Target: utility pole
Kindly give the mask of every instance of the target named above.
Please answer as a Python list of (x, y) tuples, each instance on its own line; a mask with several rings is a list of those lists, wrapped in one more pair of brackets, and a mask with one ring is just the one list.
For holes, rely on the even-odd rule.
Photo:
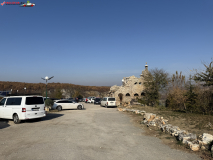
[(45, 78), (41, 78), (41, 79), (46, 80), (46, 101), (47, 99), (47, 81), (53, 78), (55, 76), (53, 76), (49, 78), (48, 77), (47, 75)]

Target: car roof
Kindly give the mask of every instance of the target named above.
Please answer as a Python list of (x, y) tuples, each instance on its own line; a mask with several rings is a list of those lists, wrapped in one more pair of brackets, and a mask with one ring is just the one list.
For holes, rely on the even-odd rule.
[(12, 96), (2, 97), (5, 98), (18, 97), (42, 97), (43, 99), (43, 96), (31, 95), (27, 95), (25, 96)]

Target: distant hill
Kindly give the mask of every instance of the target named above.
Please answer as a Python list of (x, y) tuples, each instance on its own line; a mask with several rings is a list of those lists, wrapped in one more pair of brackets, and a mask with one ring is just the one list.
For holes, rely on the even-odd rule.
[[(64, 83), (48, 83), (47, 87), (49, 93), (53, 92), (56, 90), (63, 90), (63, 92), (70, 92), (70, 94), (77, 91), (83, 95), (83, 96), (87, 96), (90, 92), (93, 93), (104, 93), (109, 91), (111, 87), (107, 86), (87, 86), (79, 85)], [(0, 91), (10, 91), (12, 88), (12, 93), (16, 93), (18, 89), (18, 93), (23, 93), (25, 92), (24, 88), (26, 87), (26, 93), (39, 93), (43, 94), (45, 92), (46, 88), (46, 84), (44, 83), (30, 83), (20, 82), (16, 82), (0, 81)]]

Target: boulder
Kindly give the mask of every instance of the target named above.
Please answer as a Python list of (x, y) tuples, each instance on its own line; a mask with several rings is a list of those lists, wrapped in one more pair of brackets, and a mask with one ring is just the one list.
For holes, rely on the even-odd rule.
[(160, 129), (164, 132), (169, 129), (170, 126), (171, 128), (171, 124), (167, 124), (169, 125), (160, 125)]
[(156, 116), (157, 115), (152, 114), (154, 115), (151, 115), (149, 119), (147, 121), (149, 122), (154, 120)]
[(180, 130), (181, 129), (177, 126), (172, 126), (170, 130), (170, 134), (176, 133), (176, 132)]
[(152, 126), (156, 126), (155, 122), (153, 121), (151, 121), (147, 123), (147, 127)]
[(147, 122), (147, 120), (143, 120), (142, 119), (141, 124), (146, 124)]
[(183, 137), (188, 137), (186, 135), (186, 131), (184, 130), (179, 130), (181, 131), (177, 131), (175, 135), (179, 141), (182, 141), (183, 139)]
[(140, 114), (141, 111), (140, 110), (136, 110), (135, 112), (136, 114)]
[(186, 144), (191, 148), (191, 145), (193, 145), (193, 143), (189, 141), (188, 140)]
[(213, 136), (212, 135), (207, 133), (203, 133), (202, 138), (202, 144), (206, 145), (212, 142), (213, 140)]
[(201, 150), (207, 150), (205, 146), (201, 146)]
[(144, 115), (144, 119), (148, 120), (149, 118), (150, 120), (151, 115), (154, 115), (151, 113), (145, 113)]
[(192, 151), (198, 151), (200, 148), (201, 147), (197, 144), (191, 144), (190, 147)]
[(191, 138), (189, 137), (183, 137), (182, 142), (183, 144), (187, 144), (189, 139)]

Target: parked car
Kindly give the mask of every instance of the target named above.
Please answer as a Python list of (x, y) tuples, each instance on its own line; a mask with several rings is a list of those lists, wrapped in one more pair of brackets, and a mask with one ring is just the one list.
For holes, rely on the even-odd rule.
[(79, 102), (83, 102), (83, 99), (79, 98), (78, 100)]
[(46, 116), (44, 100), (42, 96), (11, 96), (9, 97), (4, 97), (0, 102), (0, 118), (7, 119), (13, 119), (14, 123), (16, 124), (20, 123), (21, 120), (33, 119), (45, 117)]
[(91, 98), (91, 103), (94, 103), (95, 98)]
[(97, 98), (93, 96), (91, 96), (87, 98), (87, 102), (85, 103), (91, 103), (93, 98)]
[(55, 101), (52, 107), (52, 109), (58, 109), (56, 110), (61, 111), (63, 109), (78, 109), (80, 110), (84, 108), (84, 105), (80, 103), (74, 102), (76, 101), (64, 100), (57, 100), (59, 101)]
[(87, 101), (87, 103), (91, 103), (91, 98), (88, 98)]
[(101, 99), (99, 98), (95, 98), (94, 103), (95, 104), (101, 104)]
[(82, 102), (86, 102), (86, 98), (83, 98)]
[(115, 98), (111, 97), (104, 97), (101, 102), (101, 106), (103, 106), (107, 108), (110, 107), (117, 107), (116, 104)]

